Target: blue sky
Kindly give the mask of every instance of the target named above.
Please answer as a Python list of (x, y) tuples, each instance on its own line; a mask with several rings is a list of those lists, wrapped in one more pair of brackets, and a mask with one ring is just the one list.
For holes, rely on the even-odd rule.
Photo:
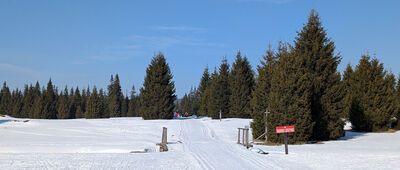
[(258, 65), (269, 44), (275, 48), (279, 40), (291, 43), (306, 21), (311, 8), (317, 9), (329, 36), (336, 44), (336, 52), (341, 54), (343, 58), (338, 70), (342, 71), (348, 63), (356, 65), (361, 55), (368, 51), (384, 63), (385, 67), (396, 75), (400, 73), (398, 49), (400, 49), (400, 1), (394, 0), (381, 1), (353, 0), (320, 1), (304, 0), (246, 0), (152, 1), (112, 1), (62, 0), (10, 1), (2, 0), (0, 6), (0, 81), (6, 81), (11, 88), (23, 88), (24, 84), (35, 83), (37, 79), (44, 86), (50, 77), (55, 85), (63, 90), (64, 86), (85, 88), (89, 85), (104, 88), (109, 84), (110, 75), (119, 73), (123, 92), (129, 91), (133, 83), (138, 90), (142, 85), (145, 74), (145, 70), (155, 53), (163, 52), (172, 70), (178, 97), (182, 97), (193, 86), (197, 86), (204, 69), (208, 64), (211, 71), (220, 64), (225, 55), (231, 64), (238, 50), (247, 56), (254, 68)]

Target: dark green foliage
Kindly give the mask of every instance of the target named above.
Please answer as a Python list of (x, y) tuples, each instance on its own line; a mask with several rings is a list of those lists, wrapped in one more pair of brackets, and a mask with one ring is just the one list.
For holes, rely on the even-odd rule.
[(127, 117), (127, 115), (129, 107), (130, 100), (129, 100), (128, 96), (126, 96), (123, 101), (122, 104), (121, 108), (122, 110), (122, 115), (120, 116), (124, 117)]
[(57, 102), (57, 118), (60, 119), (68, 119), (72, 118), (71, 114), (70, 103), (68, 92), (67, 86), (64, 91), (60, 95)]
[(386, 72), (382, 64), (375, 58), (371, 60), (368, 55), (363, 55), (359, 63), (353, 72), (347, 73), (346, 78), (347, 90), (346, 103), (348, 114), (354, 130), (369, 131), (378, 131), (387, 130), (389, 126), (390, 120), (395, 115), (396, 107), (395, 79), (393, 75)]
[(85, 117), (86, 107), (87, 101), (90, 95), (90, 91), (89, 86), (86, 90), (84, 89), (82, 90), (81, 101), (81, 105), (80, 109), (82, 114), (80, 115), (83, 117)]
[(394, 123), (394, 127), (399, 130), (400, 130), (400, 77), (399, 75), (398, 80), (396, 87), (396, 99), (397, 109), (395, 113), (394, 119), (391, 120), (395, 121)]
[(86, 118), (100, 118), (103, 113), (102, 114), (103, 109), (104, 109), (97, 91), (97, 88), (95, 87), (94, 86), (93, 91), (87, 100), (85, 115)]
[(189, 94), (186, 94), (186, 92), (184, 96), (178, 104), (177, 107), (178, 108), (177, 110), (178, 112), (183, 114), (186, 116), (188, 116), (197, 115), (198, 113), (200, 103), (200, 99), (198, 91), (196, 88), (191, 88), (191, 89)]
[(13, 102), (11, 97), (11, 93), (5, 81), (3, 84), (3, 86), (1, 92), (0, 112), (0, 114), (4, 115), (8, 115), (11, 116), (12, 114), (12, 102)]
[(23, 97), (22, 101), (23, 105), (21, 112), (21, 117), (26, 118), (33, 118), (33, 110), (32, 110), (35, 98), (34, 90), (34, 86), (33, 88), (31, 84), (28, 88), (28, 85), (25, 85)]
[(252, 94), (252, 98), (250, 102), (250, 110), (251, 116), (253, 120), (251, 124), (253, 138), (257, 138), (265, 132), (265, 113), (267, 109), (268, 105), (268, 101), (270, 90), (272, 76), (277, 60), (277, 58), (270, 46), (260, 64), (257, 68), (258, 72), (258, 76), (255, 83), (255, 88)]
[(101, 106), (100, 107), (100, 112), (97, 116), (96, 114), (96, 118), (107, 118), (109, 117), (108, 114), (105, 113), (105, 93), (102, 88), (100, 88), (99, 93), (99, 101)]
[(346, 94), (345, 91), (345, 86), (343, 82), (341, 82), (341, 77), (339, 72), (331, 77), (327, 82), (334, 85), (325, 90), (325, 94), (321, 98), (322, 109), (325, 113), (323, 117), (326, 123), (322, 126), (325, 128), (323, 136), (324, 136), (330, 139), (334, 139), (339, 138), (344, 136), (345, 134), (343, 127), (344, 127), (344, 122), (342, 119), (344, 118), (343, 113), (345, 109), (344, 99)]
[(70, 109), (71, 107), (71, 112), (74, 116), (76, 118), (81, 118), (83, 117), (82, 106), (82, 98), (80, 92), (78, 88), (76, 88), (70, 104), (71, 104)]
[(57, 101), (56, 94), (54, 90), (54, 86), (52, 84), (51, 79), (50, 79), (47, 85), (47, 89), (43, 92), (42, 99), (43, 108), (41, 113), (40, 118), (45, 119), (56, 119), (57, 117), (57, 112), (56, 105)]
[(120, 82), (118, 74), (116, 74), (115, 79), (115, 81), (111, 75), (111, 77), (110, 84), (108, 88), (108, 100), (109, 98), (108, 104), (108, 108), (109, 116), (112, 117), (121, 117), (122, 115), (122, 106), (123, 96), (121, 90)]
[(219, 118), (219, 116), (218, 114), (220, 110), (220, 106), (216, 102), (217, 97), (216, 93), (217, 85), (218, 73), (216, 70), (216, 68), (214, 68), (214, 70), (210, 77), (209, 85), (207, 87), (204, 93), (207, 97), (208, 100), (206, 101), (207, 111), (207, 116), (215, 119)]
[(143, 86), (140, 91), (140, 112), (141, 116), (145, 119), (171, 119), (173, 116), (174, 102), (176, 99), (174, 82), (170, 80), (172, 80), (172, 75), (169, 67), (163, 54), (159, 53), (158, 55), (154, 56), (150, 64), (146, 70), (146, 75)]
[(19, 118), (23, 117), (22, 116), (21, 114), (23, 105), (23, 96), (21, 91), (17, 89), (16, 90), (12, 92), (12, 105), (9, 107), (12, 107), (12, 112), (11, 116)]
[(206, 67), (204, 71), (201, 79), (200, 82), (198, 89), (198, 94), (200, 99), (199, 104), (199, 111), (198, 115), (200, 116), (204, 116), (208, 115), (207, 105), (209, 96), (206, 92), (206, 90), (210, 83), (210, 79), (211, 79), (209, 74), (208, 67)]
[(219, 73), (217, 73), (215, 69), (214, 72), (211, 77), (211, 82), (208, 88), (207, 87), (207, 92), (209, 96), (208, 104), (207, 109), (208, 107), (208, 116), (214, 119), (219, 119), (219, 114), (220, 110), (222, 112), (222, 116), (223, 118), (230, 117), (229, 112), (230, 103), (229, 102), (230, 91), (229, 84), (229, 66), (225, 57), (222, 61), (222, 63), (219, 68)]
[(351, 111), (351, 109), (356, 109), (356, 107), (352, 107), (353, 104), (356, 104), (353, 102), (357, 102), (352, 98), (355, 97), (355, 93), (356, 91), (351, 90), (350, 86), (351, 86), (352, 81), (353, 81), (351, 77), (352, 76), (354, 71), (353, 70), (350, 64), (348, 64), (343, 74), (343, 78), (342, 82), (344, 87), (345, 87), (345, 95), (343, 103), (344, 103), (344, 111), (341, 116), (342, 117), (348, 120), (349, 120), (349, 114)]
[(127, 116), (130, 117), (135, 117), (139, 116), (137, 112), (139, 110), (137, 109), (138, 101), (137, 103), (138, 97), (137, 98), (136, 93), (134, 85), (133, 84), (132, 88), (129, 102)]
[(302, 142), (309, 140), (312, 134), (313, 127), (315, 123), (312, 121), (311, 106), (312, 85), (310, 79), (311, 75), (306, 72), (302, 67), (303, 63), (300, 57), (296, 57), (288, 51), (286, 46), (283, 46), (278, 52), (277, 56), (279, 60), (276, 64), (276, 69), (273, 73), (268, 101), (268, 109), (270, 113), (267, 118), (268, 134), (267, 132), (268, 141), (276, 143), (283, 143), (283, 135), (279, 135), (275, 133), (275, 126), (295, 125), (297, 132), (288, 134), (289, 138), (289, 143)]
[(229, 114), (230, 117), (243, 118), (250, 118), (250, 105), (251, 93), (253, 90), (255, 82), (254, 81), (254, 74), (250, 64), (247, 59), (247, 57), (242, 57), (238, 51), (235, 62), (233, 63), (229, 81), (230, 92), (231, 94), (229, 100), (230, 103)]
[(308, 74), (311, 82), (311, 107), (312, 121), (316, 123), (313, 129), (312, 138), (314, 140), (324, 140), (337, 138), (342, 136), (345, 134), (340, 132), (341, 135), (337, 135), (331, 136), (327, 126), (329, 124), (337, 123), (331, 126), (337, 126), (338, 129), (343, 128), (343, 123), (339, 123), (340, 115), (336, 115), (333, 113), (339, 113), (343, 110), (329, 110), (332, 109), (342, 109), (339, 107), (323, 107), (332, 104), (328, 102), (339, 100), (341, 99), (336, 99), (326, 100), (329, 98), (336, 98), (341, 96), (328, 96), (335, 94), (328, 91), (338, 85), (341, 81), (337, 81), (337, 67), (340, 62), (340, 56), (334, 55), (335, 46), (333, 41), (328, 38), (325, 30), (322, 26), (320, 19), (317, 13), (312, 8), (308, 21), (296, 38), (293, 52), (296, 57), (300, 58), (302, 64), (300, 69), (304, 70), (304, 74)]
[(39, 83), (37, 81), (34, 90), (34, 102), (33, 106), (31, 110), (33, 115), (30, 117), (32, 117), (36, 119), (40, 119), (41, 118), (41, 114), (43, 109), (43, 95), (45, 95), (41, 92)]

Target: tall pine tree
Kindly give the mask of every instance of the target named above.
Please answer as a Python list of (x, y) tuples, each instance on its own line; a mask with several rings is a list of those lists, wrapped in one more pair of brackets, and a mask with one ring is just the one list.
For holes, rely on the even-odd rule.
[(108, 106), (108, 110), (111, 118), (112, 117), (121, 117), (122, 115), (122, 104), (123, 98), (121, 90), (120, 82), (118, 74), (116, 74), (115, 79), (114, 81), (112, 75), (111, 78), (110, 83), (108, 90), (109, 88), (109, 93), (108, 97), (109, 99)]
[(229, 113), (229, 109), (230, 105), (229, 100), (230, 96), (229, 79), (229, 66), (226, 58), (223, 58), (222, 62), (219, 68), (219, 72), (217, 73), (215, 69), (212, 75), (211, 79), (212, 79), (211, 83), (207, 89), (208, 91), (209, 96), (208, 109), (208, 116), (209, 116), (214, 119), (218, 119), (220, 111), (221, 111), (222, 115), (222, 117), (226, 118), (227, 117), (232, 117)]
[(174, 82), (172, 80), (172, 74), (164, 56), (161, 52), (158, 55), (154, 56), (150, 64), (146, 70), (146, 75), (143, 86), (140, 91), (140, 112), (141, 116), (145, 119), (171, 119), (173, 116), (174, 102), (176, 99)]
[(229, 81), (230, 92), (231, 94), (229, 99), (230, 105), (229, 114), (231, 117), (244, 118), (250, 118), (250, 104), (251, 94), (253, 90), (255, 82), (254, 81), (254, 73), (249, 62), (248, 63), (247, 57), (242, 57), (239, 50), (237, 54), (235, 62), (233, 63)]
[(138, 111), (137, 107), (138, 103), (137, 101), (138, 97), (136, 95), (136, 91), (134, 86), (133, 84), (131, 91), (131, 93), (129, 103), (127, 115), (129, 117), (135, 117), (139, 116), (137, 112)]
[(21, 114), (23, 106), (23, 100), (22, 102), (23, 97), (22, 92), (18, 89), (16, 89), (16, 90), (12, 92), (12, 105), (9, 107), (12, 107), (12, 116), (15, 117), (21, 118), (22, 116)]
[(199, 104), (200, 102), (199, 110), (199, 114), (200, 116), (204, 116), (208, 115), (207, 106), (208, 108), (207, 103), (209, 96), (206, 92), (206, 90), (210, 83), (210, 77), (208, 69), (208, 66), (207, 66), (204, 71), (201, 79), (200, 82), (198, 89), (198, 91), (200, 99)]
[(68, 89), (66, 86), (64, 92), (61, 93), (57, 102), (57, 118), (60, 119), (68, 119), (72, 118), (71, 115), (70, 102), (69, 100)]
[[(304, 72), (303, 74), (309, 76), (311, 85), (311, 107), (312, 121), (315, 122), (315, 127), (313, 128), (312, 139), (317, 140), (324, 140), (338, 138), (344, 135), (343, 127), (344, 123), (340, 121), (340, 113), (343, 111), (341, 107), (329, 107), (333, 101), (339, 102), (343, 96), (329, 91), (335, 88), (340, 88), (340, 76), (337, 72), (337, 67), (341, 60), (340, 56), (334, 54), (335, 50), (334, 42), (329, 39), (325, 30), (322, 26), (318, 13), (313, 10), (312, 8), (308, 21), (295, 39), (293, 52), (295, 56), (301, 60), (302, 65), (300, 65), (300, 69)], [(332, 134), (331, 131), (339, 131), (336, 133)]]
[(88, 99), (87, 100), (85, 116), (87, 118), (100, 118), (102, 114), (103, 107), (98, 94), (97, 89), (98, 88), (94, 87), (92, 92)]
[(57, 107), (56, 109), (57, 98), (51, 79), (50, 79), (47, 85), (47, 87), (46, 91), (44, 91), (42, 96), (43, 108), (40, 118), (47, 119), (56, 119), (57, 117)]
[(1, 97), (0, 110), (0, 114), (4, 115), (8, 115), (11, 116), (12, 114), (12, 102), (11, 93), (5, 81), (3, 84), (3, 86), (1, 92)]
[(267, 118), (267, 126), (269, 130), (267, 133), (268, 141), (275, 143), (283, 143), (283, 135), (276, 134), (274, 130), (276, 126), (295, 125), (296, 129), (296, 133), (288, 133), (290, 143), (301, 142), (305, 142), (311, 138), (314, 123), (312, 120), (311, 109), (311, 103), (312, 85), (310, 79), (311, 75), (306, 72), (302, 67), (304, 63), (300, 57), (295, 57), (291, 52), (287, 50), (287, 46), (283, 45), (279, 50), (277, 56), (279, 61), (276, 64), (276, 69), (273, 73), (271, 81), (270, 93), (268, 99), (268, 111), (270, 112)]
[(353, 93), (347, 93), (346, 106), (350, 108), (345, 110), (349, 111), (348, 114), (354, 130), (369, 131), (378, 131), (387, 130), (389, 126), (390, 120), (395, 114), (396, 110), (396, 106), (395, 79), (393, 75), (384, 70), (383, 64), (379, 62), (376, 58), (372, 59), (367, 55), (363, 55), (359, 63), (349, 77), (349, 85), (347, 91), (351, 91)]

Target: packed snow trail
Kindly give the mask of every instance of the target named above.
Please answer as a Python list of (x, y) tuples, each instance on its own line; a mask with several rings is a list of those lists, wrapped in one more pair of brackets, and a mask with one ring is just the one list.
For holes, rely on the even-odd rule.
[(249, 151), (244, 147), (234, 143), (227, 143), (218, 139), (218, 137), (213, 130), (208, 127), (204, 124), (202, 120), (194, 119), (190, 119), (181, 121), (181, 133), (180, 140), (183, 145), (183, 152), (187, 153), (196, 159), (198, 164), (204, 169), (276, 169), (280, 167), (272, 166), (267, 161), (267, 159), (256, 159), (253, 152)]

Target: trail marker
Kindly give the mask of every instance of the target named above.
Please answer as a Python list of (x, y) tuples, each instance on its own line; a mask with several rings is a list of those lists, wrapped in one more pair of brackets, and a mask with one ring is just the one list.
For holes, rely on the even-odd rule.
[(285, 149), (285, 154), (288, 154), (288, 140), (287, 133), (291, 133), (295, 132), (295, 126), (293, 125), (289, 126), (280, 126), (276, 127), (276, 133), (284, 133), (284, 137)]

